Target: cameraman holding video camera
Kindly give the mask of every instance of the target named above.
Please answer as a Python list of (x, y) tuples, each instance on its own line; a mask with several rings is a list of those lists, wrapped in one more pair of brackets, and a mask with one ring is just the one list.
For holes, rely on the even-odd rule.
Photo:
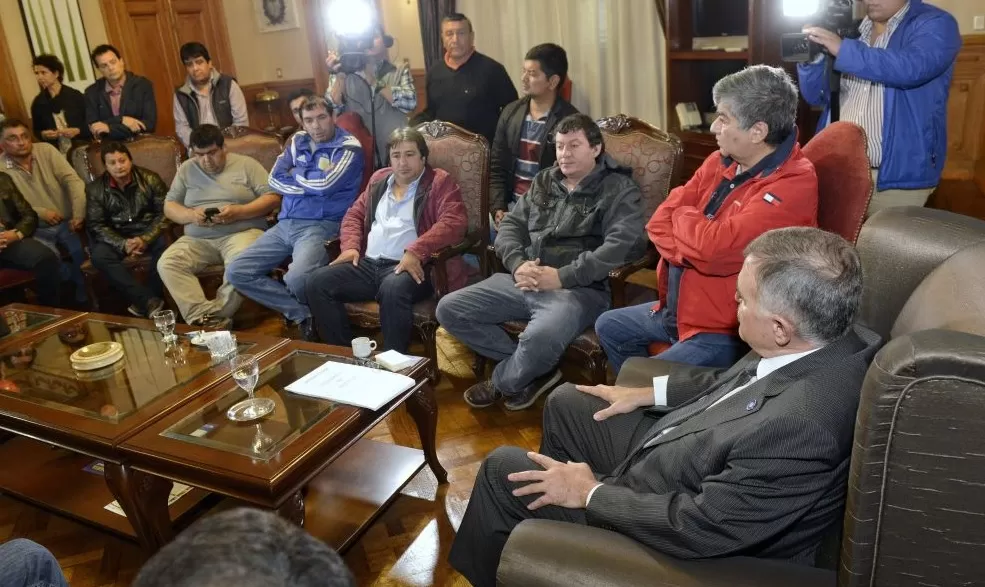
[(939, 182), (947, 151), (946, 112), (950, 83), (961, 40), (957, 23), (952, 15), (921, 0), (863, 0), (867, 16), (859, 25), (859, 39), (842, 38), (829, 30), (809, 26), (804, 29), (808, 39), (824, 48), (824, 53), (812, 62), (798, 65), (798, 74), (801, 90), (808, 103), (825, 108), (818, 131), (830, 123), (831, 95), (825, 61), (834, 58), (833, 69), (840, 74), (840, 118), (857, 124), (865, 130), (868, 140), (867, 148), (876, 189), (868, 209), (869, 216), (883, 208), (897, 206), (923, 206)]
[(382, 168), (387, 164), (389, 157), (384, 140), (375, 140), (376, 137), (388, 137), (395, 129), (408, 126), (408, 114), (417, 108), (417, 95), (409, 65), (406, 61), (398, 67), (389, 61), (386, 50), (393, 45), (393, 38), (385, 34), (381, 24), (375, 24), (371, 46), (360, 51), (359, 59), (348, 60), (343, 57), (357, 57), (351, 53), (359, 50), (359, 45), (347, 48), (345, 39), (340, 45), (341, 55), (333, 51), (328, 54), (326, 65), (332, 74), (325, 96), (334, 106), (336, 116), (347, 110), (357, 113), (365, 126), (373, 136), (376, 149), (374, 160), (376, 168)]

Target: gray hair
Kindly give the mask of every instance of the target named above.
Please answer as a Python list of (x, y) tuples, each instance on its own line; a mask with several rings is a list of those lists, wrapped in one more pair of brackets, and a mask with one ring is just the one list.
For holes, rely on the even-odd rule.
[(768, 231), (746, 246), (745, 255), (752, 261), (756, 279), (758, 304), (763, 310), (786, 317), (792, 322), (801, 338), (814, 344), (827, 344), (844, 335), (854, 324), (860, 303), (863, 277), (860, 259), (854, 247), (841, 236), (815, 228), (805, 227), (790, 227)]
[(354, 587), (355, 581), (339, 555), (329, 547), (300, 528), (272, 513), (248, 508), (240, 508), (206, 517), (195, 523), (159, 551), (144, 565), (133, 583), (133, 587), (272, 587)]
[(299, 108), (302, 112), (314, 110), (318, 108), (324, 108), (329, 115), (334, 115), (334, 109), (327, 99), (319, 95), (312, 95), (305, 97), (304, 101)]
[(716, 106), (727, 104), (743, 130), (747, 130), (758, 122), (764, 122), (769, 130), (766, 140), (769, 145), (779, 145), (795, 131), (798, 102), (798, 90), (788, 73), (780, 68), (763, 65), (754, 65), (727, 76), (718, 81), (713, 88), (713, 99)]

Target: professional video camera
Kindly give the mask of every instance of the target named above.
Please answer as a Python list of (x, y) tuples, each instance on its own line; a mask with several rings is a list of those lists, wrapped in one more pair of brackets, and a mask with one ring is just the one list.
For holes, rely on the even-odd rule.
[(365, 0), (356, 1), (350, 0), (334, 0), (329, 6), (328, 20), (331, 24), (338, 41), (339, 64), (334, 71), (350, 74), (361, 71), (365, 68), (367, 60), (366, 52), (372, 48), (377, 34), (381, 34), (386, 48), (392, 47), (394, 41), (391, 36), (384, 34), (373, 9)]
[[(338, 43), (339, 61), (338, 71), (349, 74), (361, 71), (366, 67), (367, 59), (366, 52), (373, 47), (376, 34), (379, 29), (378, 25), (374, 25), (367, 32), (357, 36), (337, 34)], [(382, 34), (384, 46), (389, 49), (394, 43), (393, 36)]]
[[(783, 6), (785, 15), (789, 17), (804, 17), (810, 25), (830, 31), (842, 38), (858, 38), (858, 20), (855, 13), (856, 0), (784, 0)], [(816, 43), (809, 41), (805, 33), (782, 34), (781, 43), (781, 58), (788, 62), (806, 62), (814, 60), (824, 49)]]

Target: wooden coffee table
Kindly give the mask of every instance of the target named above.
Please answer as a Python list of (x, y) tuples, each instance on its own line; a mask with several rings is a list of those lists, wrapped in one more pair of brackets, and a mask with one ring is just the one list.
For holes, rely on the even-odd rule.
[[(142, 533), (142, 542), (153, 550), (170, 540), (174, 531), (166, 500), (175, 481), (233, 498), (238, 503), (274, 510), (344, 552), (427, 461), (441, 483), (448, 479), (435, 454), (436, 404), (427, 376), (428, 364), (426, 358), (403, 372), (416, 381), (416, 385), (376, 411), (286, 392), (284, 387), (328, 361), (352, 361), (349, 349), (293, 341), (263, 357), (256, 395), (274, 400), (276, 407), (273, 413), (256, 422), (238, 423), (226, 419), (227, 409), (247, 396), (230, 378), (194, 398), (126, 440), (120, 447), (128, 464), (123, 467), (131, 492), (126, 510)], [(418, 427), (424, 451), (366, 440), (362, 436), (404, 402)]]
[(0, 307), (0, 347), (6, 347), (10, 341), (14, 341), (30, 332), (37, 332), (49, 329), (74, 318), (81, 316), (82, 312), (19, 303), (15, 303)]
[[(33, 308), (65, 319), (21, 332), (0, 341), (0, 428), (19, 436), (0, 444), (0, 491), (63, 514), (136, 539), (146, 530), (103, 508), (115, 497), (126, 508), (137, 488), (131, 487), (124, 455), (119, 448), (122, 442), (229, 377), (228, 362), (213, 366), (207, 350), (192, 347), (184, 337), (177, 346), (166, 347), (151, 321), (99, 314), (60, 315), (56, 310)], [(126, 351), (123, 359), (104, 369), (79, 373), (70, 366), (69, 355), (81, 346), (102, 341), (119, 341)], [(240, 351), (263, 355), (287, 343), (286, 339), (237, 332)], [(200, 490), (172, 508), (177, 519), (207, 494)], [(178, 333), (189, 332), (189, 327), (178, 325)], [(98, 460), (101, 467), (91, 466)]]

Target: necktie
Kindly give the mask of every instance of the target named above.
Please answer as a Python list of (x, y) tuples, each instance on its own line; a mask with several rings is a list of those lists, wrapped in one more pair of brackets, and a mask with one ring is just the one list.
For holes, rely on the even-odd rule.
[(756, 375), (759, 361), (753, 361), (736, 374), (732, 379), (724, 381), (718, 388), (706, 394), (695, 401), (668, 414), (656, 422), (651, 429), (651, 433), (641, 448), (646, 448), (667, 429), (679, 426), (691, 418), (703, 412), (728, 393), (750, 382)]

